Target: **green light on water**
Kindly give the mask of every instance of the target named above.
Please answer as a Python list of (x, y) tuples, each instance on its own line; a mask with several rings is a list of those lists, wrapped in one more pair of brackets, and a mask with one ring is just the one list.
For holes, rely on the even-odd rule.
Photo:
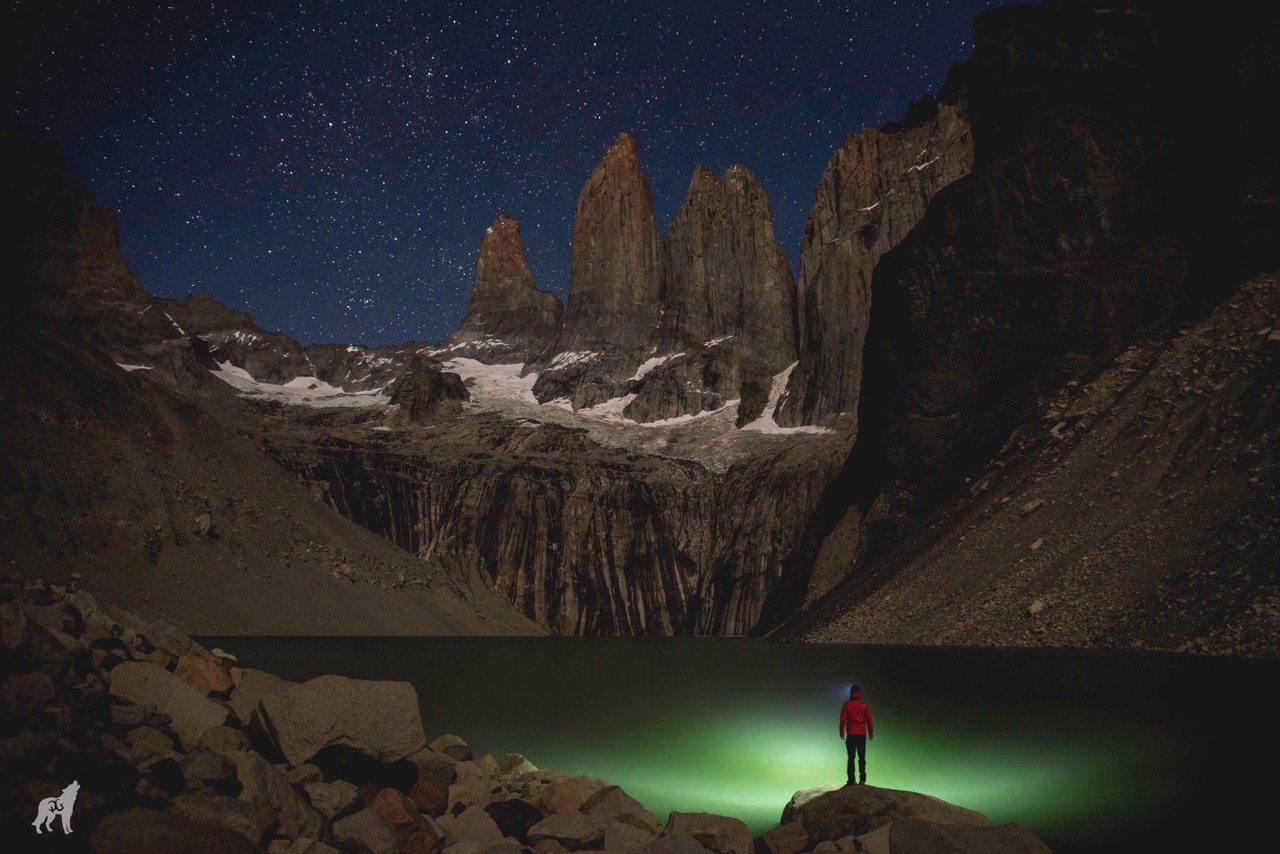
[[(671, 810), (715, 812), (742, 818), (758, 835), (778, 823), (782, 807), (797, 790), (844, 783), (846, 754), (833, 720), (812, 716), (742, 715), (731, 721), (714, 716), (689, 716), (688, 710), (679, 720), (655, 720), (631, 730), (625, 739), (602, 739), (568, 752), (557, 751), (550, 764), (615, 781), (663, 819)], [(867, 751), (870, 784), (921, 792), (982, 812), (998, 822), (1014, 820), (1048, 826), (1090, 824), (1101, 812), (1124, 808), (1133, 797), (1111, 766), (1124, 752), (1122, 745), (1099, 743), (1086, 749), (1066, 743), (1059, 745), (1011, 740), (996, 746), (906, 720), (882, 729)]]

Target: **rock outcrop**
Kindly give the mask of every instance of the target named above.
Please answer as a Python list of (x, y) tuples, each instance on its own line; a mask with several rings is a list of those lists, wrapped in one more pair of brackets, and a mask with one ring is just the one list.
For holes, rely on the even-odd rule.
[(443, 349), (448, 356), (469, 356), (487, 362), (523, 362), (542, 352), (556, 340), (563, 311), (559, 298), (553, 293), (536, 289), (526, 261), (518, 222), (502, 212), (485, 232), (480, 246), (472, 292), (462, 324)]
[(568, 396), (576, 408), (600, 403), (612, 396), (616, 383), (642, 359), (661, 314), (662, 244), (654, 219), (650, 189), (639, 164), (634, 138), (624, 132), (611, 144), (580, 192), (574, 226), (568, 302), (556, 344), (536, 362), (540, 373), (534, 392), (541, 401)]
[(411, 423), (428, 423), (440, 417), (457, 414), (461, 409), (461, 404), (470, 399), (470, 395), (458, 374), (445, 372), (427, 365), (421, 365), (393, 382), (389, 390), (389, 398), (391, 403), (400, 407), (397, 416), (399, 421)]
[(178, 299), (158, 299), (155, 310), (169, 320), (178, 336), (197, 336), (208, 345), (210, 358), (219, 363), (229, 363), (248, 372), (256, 380), (280, 385), (300, 376), (316, 376), (317, 372), (301, 346), (289, 336), (263, 329), (247, 314), (224, 305), (206, 293)]
[(774, 417), (781, 425), (826, 424), (839, 420), (851, 421), (857, 410), (863, 367), (863, 348), (871, 305), (871, 278), (882, 255), (900, 243), (922, 218), (935, 194), (969, 172), (973, 157), (973, 143), (963, 103), (938, 103), (930, 98), (913, 107), (905, 124), (853, 133), (832, 156), (818, 184), (816, 201), (807, 221), (801, 246), (798, 318), (800, 359)]
[(86, 301), (146, 302), (150, 300), (119, 252), (116, 216), (93, 199), (79, 179), (66, 170), (61, 152), (52, 144), (33, 142), (8, 131), (0, 134), (0, 156), (5, 168), (8, 205), (14, 214), (9, 239), (12, 254), (6, 312), (12, 318), (15, 309), (37, 308), (58, 316), (80, 313)]
[(797, 820), (801, 822), (809, 838), (815, 842), (826, 840), (833, 841), (849, 836), (860, 836), (903, 818), (918, 818), (940, 824), (963, 824), (989, 827), (992, 823), (980, 813), (920, 793), (862, 785), (852, 785), (838, 788), (801, 801), (794, 808), (790, 803), (781, 816), (784, 823)]

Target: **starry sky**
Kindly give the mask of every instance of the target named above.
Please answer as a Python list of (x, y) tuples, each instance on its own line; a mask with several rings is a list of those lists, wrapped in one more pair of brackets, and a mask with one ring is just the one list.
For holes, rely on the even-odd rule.
[(769, 192), (778, 237), (795, 268), (802, 228), (826, 161), (848, 132), (900, 118), (910, 100), (941, 85), (951, 64), (972, 50), (972, 18), (993, 0), (919, 0), (787, 3), (732, 0), (613, 2), (185, 2), (146, 4), (117, 0), (11, 0), (6, 10), (9, 122), (22, 133), (56, 140), (97, 200), (119, 212), (122, 250), (147, 290), (166, 297), (205, 292), (302, 341), (384, 343), (444, 338), (465, 312), (481, 233), (503, 209), (519, 220), (536, 284), (566, 296), (577, 191), (610, 141), (622, 130), (633, 132), (654, 196), (656, 218), (663, 230), (684, 196), (693, 167), (747, 163)]

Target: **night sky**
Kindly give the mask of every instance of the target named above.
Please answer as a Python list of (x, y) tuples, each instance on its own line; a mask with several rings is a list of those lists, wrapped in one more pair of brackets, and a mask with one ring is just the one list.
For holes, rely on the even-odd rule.
[(970, 52), (973, 17), (993, 0), (810, 3), (726, 2), (474, 2), (133, 4), (119, 0), (13, 0), (7, 6), (9, 116), (19, 131), (61, 143), (71, 167), (101, 202), (119, 212), (123, 253), (148, 291), (170, 297), (205, 291), (302, 341), (383, 343), (440, 339), (454, 330), (466, 307), (480, 235), (501, 209), (519, 219), (536, 283), (566, 296), (572, 223), (578, 189), (609, 142), (623, 129), (633, 132), (655, 199), (655, 214), (663, 230), (683, 197), (693, 167), (747, 163), (769, 192), (777, 234), (795, 267), (802, 227), (826, 160), (849, 131), (899, 118), (911, 100), (940, 86), (951, 63)]

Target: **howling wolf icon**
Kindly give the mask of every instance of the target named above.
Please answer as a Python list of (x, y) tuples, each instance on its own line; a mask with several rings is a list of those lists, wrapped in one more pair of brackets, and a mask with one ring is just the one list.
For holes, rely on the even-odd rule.
[(78, 781), (74, 781), (65, 788), (60, 796), (47, 798), (40, 801), (36, 818), (33, 824), (38, 834), (51, 829), (55, 817), (61, 816), (63, 832), (67, 834), (72, 833), (71, 820), (75, 802), (80, 787)]

